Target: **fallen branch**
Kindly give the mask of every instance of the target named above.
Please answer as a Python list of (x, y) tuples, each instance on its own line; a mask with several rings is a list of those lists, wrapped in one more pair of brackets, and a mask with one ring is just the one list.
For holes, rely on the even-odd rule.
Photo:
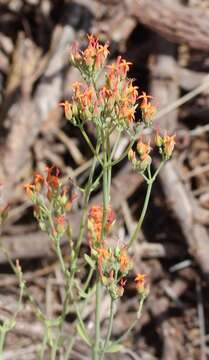
[(160, 34), (164, 37), (173, 42), (180, 43), (187, 43), (192, 48), (206, 51), (209, 52), (209, 12), (203, 10), (203, 9), (187, 7), (176, 3), (175, 1), (155, 0), (134, 0), (130, 2), (127, 2), (127, 6), (132, 15), (138, 18), (141, 23), (152, 29)]

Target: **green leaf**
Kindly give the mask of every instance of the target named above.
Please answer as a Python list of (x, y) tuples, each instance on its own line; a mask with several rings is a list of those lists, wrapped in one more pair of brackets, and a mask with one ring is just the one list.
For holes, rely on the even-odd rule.
[(115, 343), (112, 343), (111, 345), (106, 348), (105, 352), (110, 353), (114, 353), (119, 352), (123, 350), (123, 345)]
[(76, 327), (77, 331), (79, 335), (87, 345), (91, 346), (92, 345), (90, 340), (88, 336), (85, 331), (81, 325), (82, 324), (77, 324)]
[(84, 290), (83, 292), (83, 290), (79, 285), (76, 280), (75, 284), (77, 289), (79, 293), (79, 295), (80, 297), (85, 299), (88, 298), (88, 294), (87, 293), (86, 294)]
[(86, 261), (92, 269), (95, 269), (95, 261), (93, 260), (92, 259), (89, 255), (85, 254), (84, 253), (84, 257)]

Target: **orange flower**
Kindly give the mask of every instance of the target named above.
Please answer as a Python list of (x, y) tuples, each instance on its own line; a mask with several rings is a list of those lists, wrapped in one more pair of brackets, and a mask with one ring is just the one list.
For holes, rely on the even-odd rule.
[(90, 34), (91, 35), (87, 35), (88, 39), (88, 47), (82, 52), (85, 64), (88, 66), (95, 66), (96, 68), (96, 70), (98, 70), (102, 67), (105, 60), (109, 52), (108, 48), (109, 46), (107, 43), (103, 45), (100, 44), (97, 37), (94, 36)]
[(95, 94), (93, 88), (94, 87), (89, 86), (91, 87), (88, 87), (85, 91), (83, 95), (82, 100), (85, 105), (89, 107), (90, 106), (92, 105), (92, 102)]
[(120, 77), (125, 78), (129, 69), (129, 65), (133, 64), (131, 62), (127, 62), (126, 60), (121, 58), (121, 56), (118, 56), (117, 61), (106, 67), (109, 69), (109, 77), (114, 77), (112, 76), (116, 75)]
[[(92, 235), (95, 236), (97, 241), (100, 242), (101, 238), (102, 229), (103, 215), (103, 209), (102, 205), (94, 205), (90, 208), (88, 217), (90, 224), (91, 222), (92, 229), (90, 235), (89, 242), (90, 240), (90, 246), (92, 246)], [(111, 207), (109, 205), (107, 216), (106, 227), (105, 225), (107, 233), (109, 231), (115, 219), (115, 215)]]
[(99, 69), (103, 64), (109, 53), (108, 47), (110, 46), (107, 44), (103, 45), (105, 46), (99, 45), (98, 50), (96, 56), (96, 68)]
[(142, 114), (144, 122), (148, 124), (151, 122), (155, 115), (157, 110), (156, 111), (156, 107), (150, 103), (149, 103), (145, 106), (147, 107), (142, 108)]
[(163, 141), (164, 151), (166, 158), (170, 158), (174, 149), (175, 141), (175, 139), (174, 141), (176, 135), (175, 134), (171, 136), (167, 135), (164, 135), (163, 137)]
[(92, 34), (87, 34), (87, 37), (89, 42), (89, 46), (96, 47), (98, 43), (98, 38)]
[(109, 89), (105, 86), (104, 86), (100, 89), (99, 93), (102, 98), (109, 98), (111, 94), (111, 90)]
[(137, 86), (133, 86), (132, 83), (132, 82), (131, 80), (127, 89), (127, 93), (128, 101), (132, 104), (134, 105), (137, 99), (138, 95), (138, 89), (137, 91), (138, 87)]
[(152, 149), (153, 148), (151, 148), (149, 143), (145, 144), (147, 143), (143, 143), (142, 139), (140, 139), (137, 144), (137, 150), (140, 156), (143, 157), (148, 155)]
[(131, 264), (130, 265), (130, 260), (127, 254), (127, 252), (126, 248), (123, 248), (122, 250), (121, 248), (119, 260), (120, 264), (120, 271), (123, 273), (125, 273), (129, 268)]
[(156, 146), (158, 147), (162, 147), (163, 143), (163, 139), (160, 134), (159, 130), (156, 130), (155, 139), (154, 138)]
[[(58, 189), (59, 185), (59, 179), (58, 177), (59, 173), (59, 169), (54, 167), (53, 165), (50, 169), (50, 167), (46, 167), (47, 175), (46, 182), (47, 180), (47, 185), (50, 186), (53, 190)], [(52, 172), (55, 172), (55, 175), (52, 174)]]
[(35, 185), (31, 184), (26, 184), (25, 183), (24, 188), (26, 192), (26, 195), (29, 196), (27, 197), (31, 199), (34, 193), (35, 187)]
[(105, 258), (109, 258), (110, 256), (110, 254), (107, 249), (103, 248), (99, 248), (97, 249), (98, 259), (98, 269), (101, 280), (104, 281), (105, 278), (103, 272), (103, 262)]
[(143, 119), (146, 124), (149, 124), (153, 118), (156, 112), (156, 107), (151, 104), (151, 103), (147, 100), (152, 98), (152, 96), (146, 94), (146, 92), (142, 92), (142, 95), (139, 96), (138, 99), (142, 99), (142, 103), (140, 107), (142, 111), (142, 115)]
[(121, 117), (125, 119), (125, 122), (127, 119), (129, 123), (132, 123), (134, 121), (135, 117), (135, 107), (128, 107), (128, 104), (126, 103), (124, 103), (123, 108), (122, 106), (119, 110), (119, 115), (120, 113)]
[(151, 96), (146, 94), (146, 92), (142, 92), (142, 95), (139, 96), (138, 99), (142, 99), (143, 100), (141, 106), (139, 106), (143, 109), (144, 108), (146, 109), (148, 105), (148, 99), (154, 98)]
[(121, 59), (121, 57), (119, 57), (118, 64), (118, 66), (123, 77), (125, 77), (126, 76), (128, 71), (129, 71), (129, 65), (133, 65), (132, 64), (131, 62), (127, 62), (125, 59)]
[(77, 42), (73, 42), (73, 43), (70, 48), (71, 61), (74, 63), (75, 62), (80, 60), (81, 59), (81, 55), (79, 51), (78, 43)]
[(136, 284), (137, 290), (143, 290), (144, 288), (145, 283), (145, 279), (146, 275), (144, 274), (142, 274), (138, 273), (134, 280)]
[(59, 103), (59, 105), (64, 107), (64, 109), (65, 115), (68, 120), (71, 120), (72, 118), (73, 113), (72, 112), (72, 104), (70, 103), (66, 100), (66, 101)]
[(136, 155), (135, 150), (134, 152), (131, 148), (128, 153), (128, 159), (131, 161), (135, 161), (136, 159)]
[(83, 86), (84, 85), (80, 82), (77, 81), (72, 84), (72, 88), (74, 92), (76, 98), (80, 98), (81, 94), (82, 96), (81, 89)]
[(99, 256), (100, 257), (105, 258), (110, 256), (110, 254), (108, 250), (104, 248), (99, 248), (98, 247), (97, 252)]
[(40, 191), (42, 186), (44, 182), (44, 179), (42, 175), (38, 173), (35, 173), (34, 178), (34, 182), (36, 190), (37, 191), (39, 192)]
[(64, 225), (65, 223), (65, 216), (63, 213), (62, 215), (56, 216), (55, 219), (56, 223), (60, 225)]

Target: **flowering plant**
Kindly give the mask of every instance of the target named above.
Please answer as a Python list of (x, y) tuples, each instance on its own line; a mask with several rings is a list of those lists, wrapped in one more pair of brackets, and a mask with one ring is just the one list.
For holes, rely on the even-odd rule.
[[(143, 136), (143, 130), (148, 127), (152, 127), (156, 109), (151, 102), (152, 97), (144, 92), (140, 93), (133, 80), (128, 78), (127, 74), (131, 64), (119, 56), (116, 61), (110, 65), (105, 65), (106, 60), (109, 53), (108, 44), (101, 45), (96, 37), (89, 35), (87, 48), (83, 51), (79, 50), (77, 45), (73, 45), (71, 51), (71, 63), (79, 70), (84, 81), (73, 83), (73, 95), (71, 101), (66, 100), (60, 103), (64, 110), (67, 120), (80, 129), (81, 134), (92, 152), (93, 158), (88, 180), (83, 189), (83, 205), (78, 237), (73, 237), (69, 213), (76, 198), (62, 182), (59, 171), (54, 168), (47, 168), (45, 175), (35, 174), (32, 183), (25, 186), (26, 193), (34, 206), (34, 214), (42, 231), (46, 232), (51, 240), (53, 248), (58, 258), (65, 281), (65, 297), (61, 314), (57, 319), (49, 320), (39, 308), (38, 315), (47, 330), (44, 338), (40, 358), (44, 360), (47, 346), (51, 349), (51, 360), (56, 359), (60, 349), (64, 346), (66, 351), (63, 359), (68, 360), (77, 335), (91, 348), (93, 360), (102, 360), (106, 353), (120, 351), (123, 340), (130, 332), (140, 317), (143, 304), (149, 292), (146, 276), (140, 273), (136, 274), (135, 279), (138, 300), (139, 304), (135, 320), (120, 339), (111, 339), (116, 304), (118, 299), (123, 296), (128, 278), (133, 267), (130, 250), (140, 231), (147, 209), (152, 186), (163, 164), (171, 157), (175, 142), (175, 136), (162, 135), (157, 131), (154, 138), (154, 144), (158, 150), (161, 158), (160, 166), (153, 171), (151, 140), (146, 141)], [(145, 179), (147, 186), (144, 204), (138, 222), (128, 243), (121, 245), (119, 240), (111, 247), (109, 239), (117, 217), (111, 205), (110, 193), (113, 168), (127, 156), (134, 170)], [(83, 256), (90, 270), (82, 288), (78, 280), (78, 263), (81, 245), (85, 238), (89, 244), (89, 252)], [(101, 296), (105, 290), (110, 298), (109, 324), (106, 336), (102, 339), (100, 318), (101, 306)], [(85, 304), (95, 296), (95, 327), (93, 333), (88, 330), (82, 316)], [(67, 315), (73, 306), (77, 317), (74, 323), (74, 336), (69, 340), (63, 340), (63, 325)], [(114, 157), (122, 134), (126, 134), (130, 139), (129, 144), (123, 154), (115, 160)], [(89, 205), (91, 194), (101, 183), (103, 196), (102, 204)], [(61, 245), (63, 236), (68, 237), (70, 250), (70, 258), (67, 262), (63, 257)], [(95, 126), (96, 144), (92, 143), (88, 135), (87, 127), (90, 122)], [(98, 87), (98, 76), (105, 71), (103, 84)], [(117, 140), (111, 146), (111, 137), (113, 133), (117, 133)], [(141, 116), (140, 120), (136, 120), (136, 113), (137, 107)], [(95, 172), (97, 165), (99, 165), (100, 173)]]

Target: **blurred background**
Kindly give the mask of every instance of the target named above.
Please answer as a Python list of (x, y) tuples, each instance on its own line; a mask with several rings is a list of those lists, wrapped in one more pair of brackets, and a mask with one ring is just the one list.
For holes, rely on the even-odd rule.
[[(2, 234), (2, 241), (13, 259), (20, 258), (27, 282), (37, 301), (51, 318), (59, 313), (63, 296), (62, 276), (47, 237), (40, 232), (33, 218), (33, 211), (24, 194), (23, 185), (31, 180), (34, 171), (44, 171), (46, 165), (55, 165), (61, 169), (64, 178), (75, 184), (83, 184), (87, 178), (91, 154), (76, 129), (63, 119), (63, 110), (57, 105), (60, 101), (71, 98), (71, 84), (80, 78), (78, 72), (69, 65), (69, 51), (71, 43), (77, 40), (83, 48), (86, 44), (86, 33), (92, 33), (110, 44), (110, 63), (120, 54), (133, 63), (129, 76), (135, 78), (136, 86), (152, 95), (158, 111), (154, 127), (167, 130), (169, 134), (176, 133), (177, 144), (174, 156), (164, 167), (154, 188), (146, 220), (134, 250), (135, 271), (147, 273), (151, 291), (141, 319), (125, 344), (123, 354), (108, 357), (112, 359), (172, 360), (209, 359), (209, 305), (208, 300), (209, 280), (209, 66), (209, 0), (53, 0), (0, 0), (0, 159), (1, 205), (10, 203), (10, 213)], [(117, 229), (126, 240), (132, 231), (143, 202), (145, 186), (142, 178), (135, 174), (126, 160), (113, 173), (112, 205), (118, 216)], [(43, 328), (35, 318), (31, 306), (27, 301), (14, 330), (8, 336), (4, 359), (20, 360), (37, 359), (37, 350), (43, 335)], [(0, 252), (0, 322), (14, 311), (18, 293), (18, 283), (10, 268), (4, 255)], [(137, 306), (133, 282), (129, 281), (127, 291), (117, 311), (114, 332), (115, 337), (120, 335), (134, 318)], [(72, 360), (90, 358), (83, 343), (78, 341), (74, 348)], [(94, 307), (93, 303), (86, 308), (85, 320), (91, 329)], [(79, 198), (71, 216), (75, 227), (78, 222), (81, 203)], [(125, 135), (120, 142), (119, 153), (126, 147), (128, 140)], [(104, 298), (102, 317), (105, 329), (106, 303)], [(88, 134), (94, 139), (94, 128), (88, 127)], [(70, 332), (71, 317), (66, 323), (66, 331)], [(100, 189), (92, 201), (96, 202), (100, 196)], [(63, 253), (69, 250), (63, 241)], [(155, 155), (154, 167), (159, 161)], [(85, 268), (80, 274), (85, 277)]]

